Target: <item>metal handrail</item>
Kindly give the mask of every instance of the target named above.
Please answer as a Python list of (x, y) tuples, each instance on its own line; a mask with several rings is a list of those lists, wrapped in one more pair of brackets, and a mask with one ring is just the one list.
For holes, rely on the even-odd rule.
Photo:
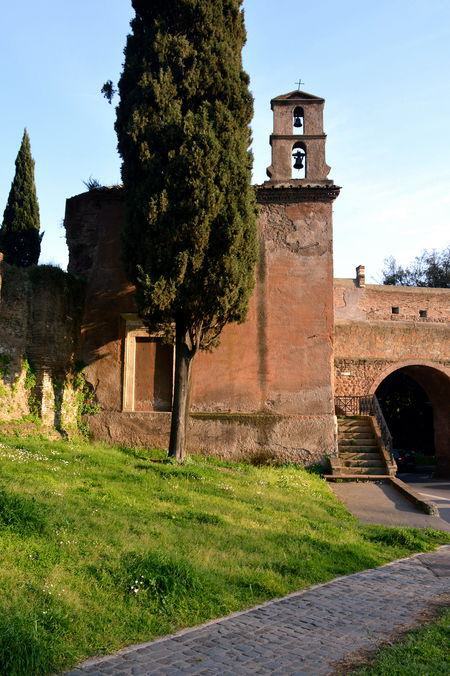
[(380, 428), (382, 440), (384, 445), (392, 458), (393, 447), (392, 436), (390, 432), (379, 402), (376, 395), (366, 395), (362, 396), (335, 396), (335, 406), (337, 414), (348, 416), (366, 415), (375, 417)]
[(383, 442), (386, 448), (392, 457), (393, 445), (392, 436), (389, 429), (380, 405), (376, 395), (373, 395), (373, 406), (374, 414), (377, 420), (380, 427)]
[(373, 405), (372, 405), (372, 396), (335, 396), (335, 407), (337, 412), (345, 416), (360, 415), (372, 415)]

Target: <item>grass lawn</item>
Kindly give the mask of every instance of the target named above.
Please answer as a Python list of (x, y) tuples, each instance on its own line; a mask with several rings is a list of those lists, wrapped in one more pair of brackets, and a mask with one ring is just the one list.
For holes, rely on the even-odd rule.
[(21, 433), (0, 438), (0, 673), (9, 675), (54, 673), (91, 655), (112, 652), (129, 643), (138, 642), (241, 609), (306, 586), (369, 567), (450, 541), (449, 535), (437, 532), (358, 525), (320, 477), (295, 467), (256, 467), (195, 457), (182, 466), (168, 463), (158, 451), (140, 451), (78, 441), (54, 441)]
[(447, 609), (441, 616), (439, 620), (409, 633), (398, 644), (384, 648), (376, 656), (370, 666), (352, 672), (353, 676), (412, 676), (448, 676), (450, 672), (450, 609)]

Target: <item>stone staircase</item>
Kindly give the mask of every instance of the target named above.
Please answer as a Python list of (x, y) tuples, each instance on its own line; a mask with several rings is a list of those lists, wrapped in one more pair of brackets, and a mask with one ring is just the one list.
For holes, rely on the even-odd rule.
[(338, 417), (338, 458), (332, 459), (333, 476), (372, 477), (383, 477), (395, 475), (396, 467), (384, 447), (378, 432), (376, 421), (370, 416), (356, 416), (352, 417)]

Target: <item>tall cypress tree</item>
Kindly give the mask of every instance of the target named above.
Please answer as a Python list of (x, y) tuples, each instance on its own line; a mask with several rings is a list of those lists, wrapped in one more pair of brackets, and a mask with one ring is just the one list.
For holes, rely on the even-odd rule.
[(4, 214), (2, 227), (0, 231), (0, 249), (5, 253), (5, 259), (9, 264), (24, 267), (37, 264), (39, 258), (41, 241), (42, 237), (39, 233), (40, 225), (39, 207), (36, 192), (34, 173), (34, 161), (31, 154), (30, 138), (26, 129), (25, 130), (15, 164), (16, 169)]
[(251, 184), (250, 124), (253, 112), (253, 100), (249, 90), (249, 78), (243, 70), (241, 53), (246, 37), (241, 0), (132, 0), (136, 15), (131, 24), (132, 31), (127, 40), (124, 69), (119, 84), (120, 101), (117, 111), (116, 127), (127, 206), (127, 219), (124, 234), (124, 257), (130, 279), (136, 284), (139, 312), (149, 327), (175, 327), (175, 382), (169, 454), (180, 459), (184, 457), (192, 360), (199, 349), (209, 349), (217, 345), (221, 331), (228, 322), (243, 322), (253, 287), (257, 249), (255, 197)]

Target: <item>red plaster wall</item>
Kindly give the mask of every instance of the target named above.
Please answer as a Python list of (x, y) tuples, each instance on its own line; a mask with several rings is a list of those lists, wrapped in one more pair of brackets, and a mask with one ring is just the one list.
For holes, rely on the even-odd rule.
[[(332, 342), (333, 324), (331, 203), (303, 202), (292, 204), (260, 204), (260, 258), (255, 292), (251, 301), (248, 319), (244, 324), (226, 326), (219, 348), (211, 353), (200, 353), (194, 365), (192, 407), (194, 411), (234, 411), (251, 412), (265, 410), (283, 414), (314, 415), (333, 415), (332, 388)], [(124, 215), (120, 190), (94, 191), (69, 199), (67, 203), (66, 225), (70, 256), (69, 270), (88, 277), (86, 308), (82, 329), (82, 358), (89, 366), (89, 377), (95, 388), (101, 405), (108, 410), (121, 410), (123, 342), (120, 314), (135, 312), (132, 286), (126, 281), (120, 257), (120, 230)]]
[(198, 356), (194, 369), (193, 410), (233, 410), (244, 411), (267, 410), (288, 414), (329, 414), (333, 412), (331, 379), (333, 318), (332, 301), (331, 203), (301, 203), (288, 205), (268, 204), (260, 206), (260, 259), (257, 277), (257, 284), (246, 323), (241, 326), (232, 325), (225, 329), (219, 349), (211, 354), (203, 353)]
[[(190, 450), (236, 458), (275, 457), (309, 464), (322, 461), (335, 452), (335, 430), (332, 388), (333, 297), (331, 200), (321, 198), (316, 191), (311, 202), (297, 201), (298, 194), (304, 199), (305, 188), (301, 194), (289, 187), (289, 195), (282, 190), (261, 190), (265, 197), (260, 204), (260, 257), (255, 288), (246, 323), (225, 327), (219, 348), (211, 353), (199, 353), (194, 362), (191, 408), (195, 415), (231, 415), (191, 424), (188, 445)], [(125, 277), (121, 260), (120, 233), (124, 215), (121, 191), (100, 189), (67, 200), (66, 226), (70, 257), (69, 270), (87, 278), (87, 296), (82, 328), (81, 358), (87, 364), (86, 375), (94, 387), (103, 412), (92, 421), (91, 430), (98, 438), (119, 442), (129, 438), (141, 444), (166, 444), (168, 431), (165, 413), (146, 413), (126, 414), (122, 412), (122, 392), (124, 345), (124, 325), (121, 314), (135, 314), (134, 290)], [(139, 435), (133, 421), (138, 421)], [(241, 420), (242, 413), (251, 417)]]

